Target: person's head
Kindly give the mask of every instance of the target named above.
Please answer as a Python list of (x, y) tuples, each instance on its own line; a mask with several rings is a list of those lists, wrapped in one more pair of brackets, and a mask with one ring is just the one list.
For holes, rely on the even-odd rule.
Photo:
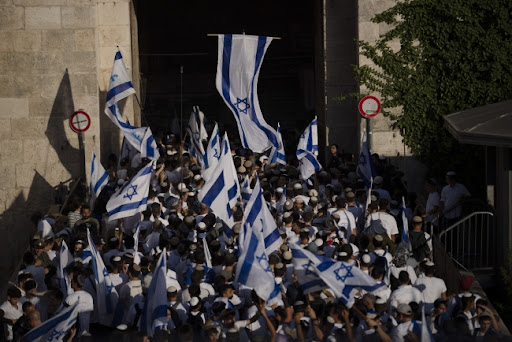
[(82, 216), (82, 219), (86, 219), (90, 218), (91, 213), (91, 209), (89, 204), (85, 203), (83, 204), (82, 204), (80, 212)]
[(27, 315), (27, 321), (30, 328), (34, 328), (42, 324), (40, 314), (38, 310), (34, 309)]
[(131, 263), (128, 269), (128, 274), (130, 278), (135, 280), (140, 278), (139, 277), (141, 270), (140, 266), (134, 263), (132, 265)]
[(470, 293), (467, 293), (463, 295), (461, 301), (463, 310), (466, 311), (470, 311), (474, 309), (475, 305), (475, 296)]
[(379, 201), (379, 209), (380, 211), (384, 211), (388, 208), (389, 204), (389, 200), (385, 198), (380, 198)]
[(456, 182), (456, 173), (454, 171), (450, 171), (446, 173), (446, 183), (451, 186), (454, 186)]
[(7, 299), (11, 305), (16, 306), (17, 306), (18, 303), (20, 298), (21, 298), (21, 291), (17, 288), (13, 286), (12, 286), (8, 288), (7, 295)]
[(230, 299), (232, 298), (235, 292), (234, 286), (230, 284), (226, 284), (221, 287), (221, 292), (220, 292), (223, 298), (224, 297)]
[(423, 219), (419, 216), (414, 216), (412, 220), (412, 226), (414, 231), (421, 231), (422, 226), (423, 222)]
[(405, 285), (409, 284), (410, 280), (409, 273), (406, 271), (401, 271), (398, 278), (400, 285)]
[(492, 320), (490, 314), (486, 312), (484, 312), (480, 314), (478, 318), (478, 321), (480, 325), (480, 333), (484, 333), (488, 332), (491, 326)]
[(436, 190), (437, 182), (434, 178), (429, 178), (430, 179), (427, 179), (425, 184), (425, 188), (429, 194), (435, 191)]
[(47, 295), (48, 297), (48, 312), (53, 313), (55, 313), (62, 303), (63, 299), (63, 293), (60, 289), (56, 289), (54, 290), (48, 291)]
[(334, 156), (338, 154), (339, 148), (337, 144), (331, 144), (330, 150), (332, 155)]
[(410, 305), (408, 304), (399, 304), (397, 308), (397, 319), (401, 322), (407, 322), (412, 320), (414, 315), (413, 311)]
[(434, 303), (434, 313), (436, 316), (441, 314), (447, 311), (447, 301), (445, 301), (441, 299), (437, 299)]
[(225, 328), (230, 328), (234, 326), (235, 320), (235, 310), (231, 309), (226, 309), (221, 315), (221, 317), (222, 323)]

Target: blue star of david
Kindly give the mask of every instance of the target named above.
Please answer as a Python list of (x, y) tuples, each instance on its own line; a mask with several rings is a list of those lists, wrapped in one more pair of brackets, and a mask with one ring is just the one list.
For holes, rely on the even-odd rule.
[(265, 256), (264, 252), (261, 256), (256, 256), (256, 258), (262, 267), (264, 268), (265, 272), (270, 272), (271, 274), (272, 270), (267, 260), (266, 254)]
[[(129, 200), (132, 200), (133, 196), (138, 195), (137, 190), (138, 185), (130, 185), (126, 193), (123, 197), (124, 198), (129, 198)], [(131, 194), (130, 192), (131, 189)]]
[(114, 82), (117, 77), (118, 79), (118, 75), (117, 74), (113, 74), (110, 79), (111, 79), (112, 82)]
[(132, 133), (132, 136), (138, 141), (142, 143), (142, 138), (138, 135), (134, 133)]
[[(345, 282), (347, 278), (352, 277), (353, 277), (353, 273), (352, 275), (351, 270), (353, 266), (346, 266), (343, 262), (340, 267), (336, 270), (333, 272), (336, 274), (336, 278), (338, 281)], [(345, 275), (341, 275), (344, 269), (346, 271)]]
[(237, 98), (236, 106), (239, 111), (245, 114), (247, 114), (247, 111), (250, 107), (249, 103), (248, 105), (248, 100), (247, 98), (243, 99)]
[(303, 264), (302, 266), (305, 270), (305, 274), (306, 276), (311, 274), (315, 275), (316, 274), (314, 270), (313, 263), (311, 260), (306, 264)]
[(54, 340), (57, 341), (61, 338), (60, 337), (66, 333), (66, 331), (63, 331), (53, 330), (48, 338), (48, 341), (50, 342)]
[(217, 159), (220, 159), (220, 156), (217, 148), (214, 148), (214, 150), (215, 152), (213, 157)]

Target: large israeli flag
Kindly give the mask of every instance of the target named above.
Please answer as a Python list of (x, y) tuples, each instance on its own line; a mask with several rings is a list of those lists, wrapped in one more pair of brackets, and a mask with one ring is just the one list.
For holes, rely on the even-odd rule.
[(88, 248), (91, 254), (91, 263), (94, 275), (94, 286), (96, 294), (94, 300), (94, 307), (96, 316), (98, 319), (100, 324), (109, 326), (113, 323), (115, 309), (118, 303), (119, 297), (101, 256), (96, 247), (91, 237), (89, 230), (87, 230)]
[(189, 151), (192, 157), (196, 157), (200, 165), (203, 161), (204, 155), (205, 153), (202, 141), (207, 139), (208, 137), (206, 130), (204, 126), (204, 114), (200, 111), (198, 106), (194, 106), (188, 123), (187, 130), (190, 140), (190, 144)]
[(280, 125), (278, 122), (277, 131), (277, 139), (278, 145), (272, 147), (271, 152), (269, 157), (270, 163), (275, 163), (279, 164), (286, 165), (286, 159), (283, 141), (282, 138)]
[(245, 207), (251, 198), (252, 190), (250, 187), (249, 177), (250, 176), (246, 175), (244, 180), (241, 185), (241, 198), (244, 205)]
[(366, 188), (369, 189), (371, 186), (372, 179), (376, 178), (376, 173), (368, 146), (367, 139), (366, 129), (364, 128), (361, 142), (361, 146), (359, 163), (357, 167), (357, 173), (365, 183)]
[(54, 342), (62, 342), (72, 327), (77, 322), (78, 314), (78, 302), (72, 306), (67, 307), (57, 315), (31, 330), (23, 336), (22, 341), (33, 342), (45, 342), (49, 341)]
[(109, 177), (103, 166), (101, 164), (94, 152), (92, 152), (91, 168), (90, 185), (90, 192), (93, 197), (97, 198), (101, 192), (103, 188), (108, 182)]
[(264, 224), (262, 210), (267, 205), (262, 205), (260, 193), (254, 191), (248, 204), (245, 209), (243, 225), (242, 230), (244, 233), (240, 235), (240, 240), (241, 254), (237, 263), (236, 276), (236, 281), (254, 289), (259, 297), (268, 302), (272, 302), (280, 297), (280, 291), (278, 286), (275, 281), (274, 273), (270, 267), (266, 250), (263, 242), (262, 233)]
[(219, 131), (217, 123), (216, 123), (210, 137), (206, 151), (204, 155), (203, 162), (203, 168), (201, 172), (202, 177), (206, 182), (210, 177), (219, 162), (221, 153), (220, 142), (220, 138)]
[(302, 179), (307, 180), (311, 184), (309, 180), (310, 177), (322, 169), (321, 165), (318, 161), (316, 157), (318, 154), (318, 141), (317, 118), (315, 117), (313, 121), (308, 125), (303, 133), (300, 138), (297, 148), (296, 154), (299, 161), (299, 168), (301, 175)]
[(224, 221), (229, 227), (233, 226), (234, 222), (232, 214), (232, 210), (235, 206), (240, 196), (240, 189), (232, 157), (228, 138), (226, 132), (221, 147), (221, 157), (217, 166), (199, 193), (198, 200), (207, 205), (213, 210), (214, 214)]
[(385, 284), (379, 284), (370, 276), (356, 266), (343, 262), (334, 260), (324, 256), (314, 254), (306, 249), (301, 250), (311, 262), (312, 269), (316, 272), (319, 278), (323, 280), (326, 285), (333, 291), (335, 296), (343, 301), (349, 308), (354, 304), (356, 293), (361, 289), (371, 293)]
[(144, 167), (128, 182), (115, 193), (110, 198), (106, 206), (109, 216), (109, 221), (120, 218), (132, 216), (147, 209), (147, 202), (154, 161)]
[(142, 157), (147, 157), (155, 160), (159, 158), (159, 154), (156, 143), (149, 127), (136, 127), (132, 126), (123, 120), (118, 105), (119, 101), (135, 93), (135, 90), (129, 76), (120, 51), (118, 47), (114, 60), (113, 67), (106, 99), (105, 112), (108, 117), (120, 128), (128, 142), (140, 152)]
[(257, 91), (258, 79), (261, 66), (265, 53), (272, 40), (268, 37), (244, 35), (231, 35), (227, 34), (218, 36), (218, 60), (216, 82), (217, 89), (227, 105), (234, 114), (238, 127), (243, 147), (258, 153), (263, 152), (273, 146), (278, 146), (275, 130), (266, 123), (260, 108)]
[[(259, 179), (257, 179), (253, 190), (245, 211), (246, 220), (249, 224), (244, 227), (250, 227), (255, 230), (256, 236), (264, 242), (264, 247), (267, 254), (269, 255), (276, 251), (282, 245), (282, 240), (276, 223), (265, 201), (260, 184)], [(251, 210), (247, 210), (250, 206)], [(245, 228), (244, 229), (244, 233), (246, 233)]]
[(149, 289), (147, 293), (142, 314), (140, 318), (140, 330), (145, 333), (148, 337), (152, 337), (157, 331), (165, 329), (167, 325), (167, 294), (166, 275), (167, 271), (166, 258), (166, 249), (164, 248), (159, 258), (152, 276), (152, 278)]

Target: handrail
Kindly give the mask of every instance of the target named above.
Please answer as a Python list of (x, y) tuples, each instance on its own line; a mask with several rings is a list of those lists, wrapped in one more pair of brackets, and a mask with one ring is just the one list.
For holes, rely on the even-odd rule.
[(459, 226), (462, 223), (470, 219), (470, 218), (479, 214), (488, 214), (492, 216), (494, 216), (495, 215), (491, 212), (485, 211), (476, 211), (478, 212), (474, 212), (467, 216), (461, 219), (447, 228), (441, 232), (439, 234), (439, 238), (440, 238), (448, 232)]

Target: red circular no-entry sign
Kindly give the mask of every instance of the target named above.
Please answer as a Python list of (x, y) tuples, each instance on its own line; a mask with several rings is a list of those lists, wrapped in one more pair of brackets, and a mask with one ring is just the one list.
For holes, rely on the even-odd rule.
[(375, 116), (380, 113), (381, 108), (381, 104), (377, 97), (371, 96), (365, 96), (360, 100), (359, 105), (359, 111), (362, 116), (366, 118), (371, 118)]
[(70, 127), (74, 132), (78, 133), (82, 133), (88, 130), (91, 124), (91, 121), (90, 116), (84, 111), (80, 110), (75, 112), (70, 116), (69, 122), (70, 126)]

